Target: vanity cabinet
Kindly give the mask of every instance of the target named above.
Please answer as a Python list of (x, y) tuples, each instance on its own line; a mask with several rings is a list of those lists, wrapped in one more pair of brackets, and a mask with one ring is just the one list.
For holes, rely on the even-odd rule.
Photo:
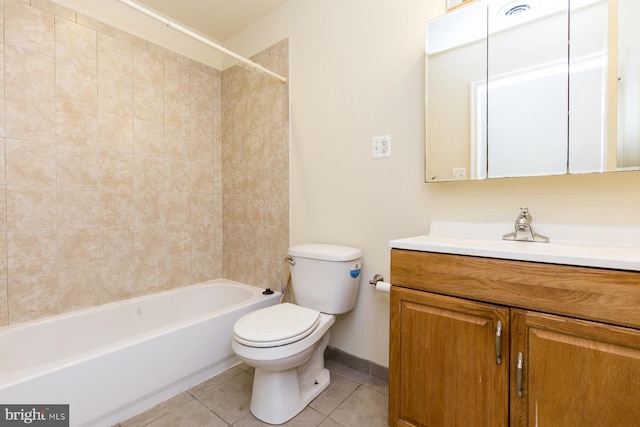
[(395, 426), (640, 426), (640, 324), (640, 273), (633, 272), (392, 249), (389, 424)]

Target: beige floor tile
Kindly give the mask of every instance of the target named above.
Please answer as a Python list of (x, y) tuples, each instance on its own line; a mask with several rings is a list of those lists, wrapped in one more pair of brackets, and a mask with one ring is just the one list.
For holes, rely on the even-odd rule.
[(125, 421), (118, 425), (122, 427), (140, 427), (145, 426), (151, 422), (167, 414), (168, 414), (184, 405), (194, 399), (187, 393), (181, 393), (173, 397), (140, 414)]
[(325, 415), (328, 415), (336, 409), (360, 384), (343, 376), (331, 372), (331, 382), (327, 389), (312, 401), (309, 406), (321, 413)]
[(188, 392), (192, 395), (197, 397), (217, 387), (222, 383), (227, 381), (244, 372), (237, 367), (233, 367), (189, 389)]
[(250, 413), (249, 406), (253, 380), (252, 376), (245, 372), (243, 372), (238, 375), (220, 384), (214, 388), (198, 397), (198, 400), (212, 410), (228, 423), (232, 424)]
[(336, 373), (354, 381), (361, 383), (365, 381), (369, 376), (368, 374), (348, 367), (339, 363), (330, 360), (325, 362), (325, 367), (329, 369), (332, 373)]
[(388, 397), (383, 394), (364, 386), (360, 386), (357, 390), (348, 397), (330, 416), (331, 419), (346, 427), (359, 427), (363, 426), (372, 427), (387, 427), (387, 417)]
[(226, 427), (228, 424), (194, 398), (193, 400), (167, 414), (147, 425), (147, 427), (192, 427)]
[[(271, 426), (255, 418), (249, 411), (254, 369), (244, 364), (240, 364), (188, 390), (135, 417), (120, 424), (123, 427), (180, 427), (201, 426), (266, 427)], [(331, 370), (331, 385), (298, 415), (283, 425), (289, 427), (366, 427), (387, 426), (388, 385), (386, 381), (378, 379), (340, 364), (329, 361), (326, 366)]]

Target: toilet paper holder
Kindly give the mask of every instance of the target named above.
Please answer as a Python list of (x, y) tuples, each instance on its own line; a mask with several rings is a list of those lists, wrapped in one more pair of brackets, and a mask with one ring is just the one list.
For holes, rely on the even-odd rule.
[(384, 277), (380, 274), (375, 274), (373, 278), (369, 281), (369, 284), (374, 286), (379, 282), (384, 282)]

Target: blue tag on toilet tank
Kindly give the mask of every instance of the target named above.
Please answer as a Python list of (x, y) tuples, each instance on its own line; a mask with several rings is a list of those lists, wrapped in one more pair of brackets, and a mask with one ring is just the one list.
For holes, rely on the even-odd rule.
[(361, 267), (359, 262), (357, 262), (352, 264), (352, 267), (350, 271), (350, 276), (355, 279), (359, 277), (361, 271)]

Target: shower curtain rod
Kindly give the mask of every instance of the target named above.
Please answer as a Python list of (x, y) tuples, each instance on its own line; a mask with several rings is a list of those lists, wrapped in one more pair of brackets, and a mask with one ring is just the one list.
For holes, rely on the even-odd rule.
[(217, 50), (249, 66), (255, 70), (265, 73), (279, 80), (284, 83), (288, 80), (284, 77), (275, 73), (259, 64), (256, 63), (198, 34), (178, 24), (173, 22), (162, 16), (130, 0), (117, 0), (122, 3), (158, 21), (163, 23), (169, 27), (180, 32)]

